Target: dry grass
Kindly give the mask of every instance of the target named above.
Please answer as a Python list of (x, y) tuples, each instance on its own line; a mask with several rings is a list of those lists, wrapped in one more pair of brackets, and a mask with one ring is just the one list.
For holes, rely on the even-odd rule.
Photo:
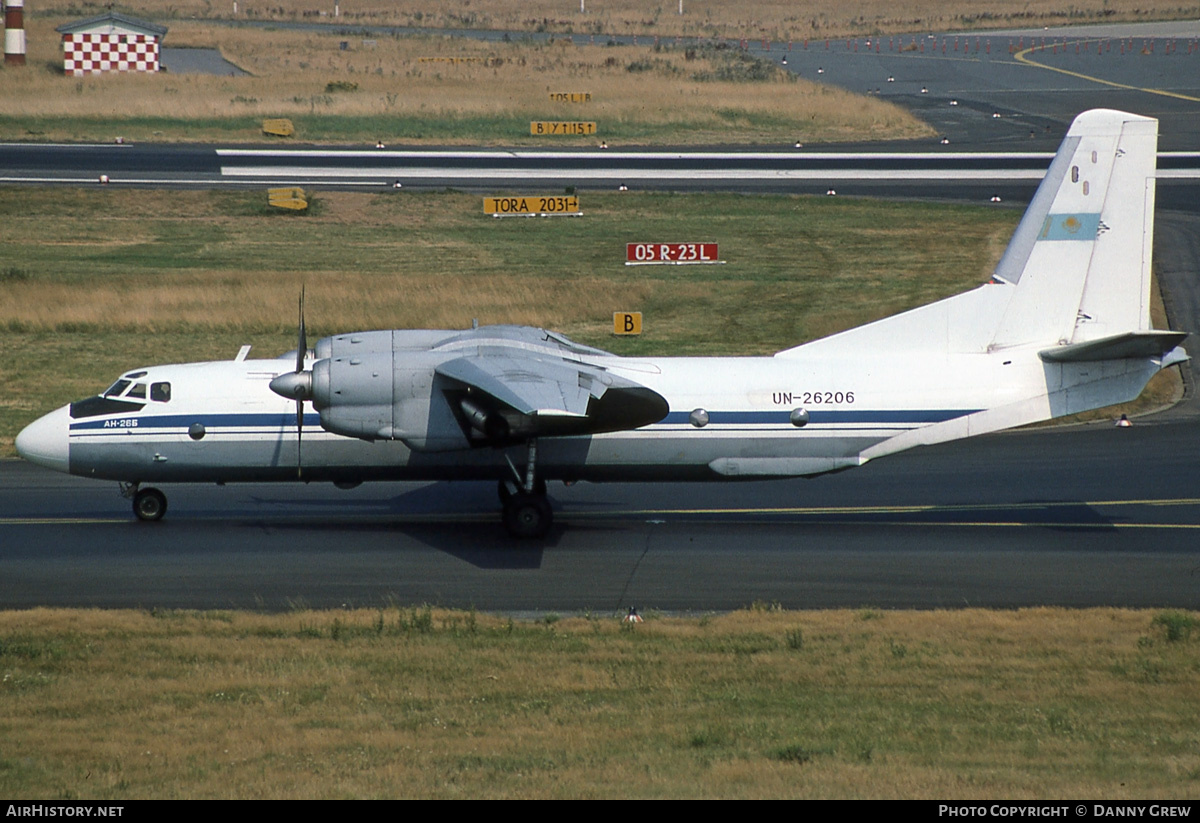
[[(20, 284), (3, 290), (9, 301), (0, 314), (8, 316), (10, 329), (29, 330), (98, 330), (104, 327), (127, 334), (165, 334), (187, 327), (226, 332), (257, 332), (295, 325), (296, 297), (304, 286), (310, 307), (319, 309), (322, 328), (466, 328), (474, 320), (570, 328), (607, 314), (611, 326), (613, 281), (604, 278), (536, 279), (518, 273), (450, 276), (416, 273), (397, 278), (355, 272), (319, 271), (302, 274), (267, 270), (248, 280), (243, 271), (213, 270), (154, 281), (150, 278), (121, 278), (113, 287), (96, 291), (82, 290), (78, 284)], [(643, 304), (649, 285), (623, 290), (631, 304)]]
[[(0, 278), (0, 327), (18, 333), (79, 332), (167, 333), (190, 330), (267, 332), (292, 329), (299, 286), (306, 285), (312, 323), (331, 331), (352, 328), (467, 327), (471, 321), (536, 324), (603, 339), (619, 306), (648, 310), (668, 324), (650, 337), (683, 348), (721, 346), (722, 353), (760, 353), (827, 333), (834, 308), (862, 321), (945, 296), (985, 280), (995, 262), (996, 237), (1012, 232), (1014, 211), (817, 198), (588, 192), (581, 196), (585, 217), (556, 220), (494, 220), (483, 215), (478, 195), (318, 192), (313, 215), (269, 212), (262, 193), (140, 191), (113, 189), (24, 190), (0, 211), (0, 238), (18, 275)], [(718, 238), (729, 266), (648, 269), (623, 266), (626, 241), (667, 236)], [(698, 312), (742, 319), (759, 334), (726, 338), (709, 324), (697, 330)], [(948, 218), (956, 221), (958, 242), (949, 250), (935, 239)]]
[(0, 793), (9, 798), (556, 797), (774, 797), (1187, 799), (1200, 790), (1200, 672), (1195, 663), (1195, 615), (1109, 609), (923, 612), (787, 612), (762, 605), (748, 611), (696, 619), (655, 617), (632, 629), (612, 619), (546, 617), (536, 623), (425, 608), (290, 614), (62, 611), (0, 612), (0, 691), (7, 709), (0, 718)]
[[(1140, 0), (1136, 3), (1107, 0), (1072, 0), (1068, 2), (1017, 0), (820, 0), (799, 4), (791, 0), (684, 0), (682, 16), (677, 0), (649, 4), (641, 0), (584, 0), (585, 13), (581, 13), (579, 0), (450, 0), (433, 4), (427, 0), (346, 0), (340, 4), (341, 16), (334, 21), (332, 0), (239, 0), (239, 16), (243, 19), (335, 23), (346, 25), (387, 25), (615, 34), (619, 33), (699, 36), (797, 38), (1023, 25), (1036, 26), (1131, 20), (1195, 18), (1200, 12), (1200, 6), (1176, 0)], [(166, 3), (147, 0), (128, 0), (120, 8), (152, 19), (227, 18), (232, 15), (232, 0), (170, 0)], [(45, 14), (78, 14), (79, 5), (61, 0), (40, 0), (37, 8)], [(84, 13), (102, 6), (97, 2), (82, 2)]]
[[(252, 29), (227, 29), (185, 22), (174, 27), (173, 36), (192, 45), (219, 46), (226, 57), (254, 75), (250, 77), (117, 74), (68, 79), (51, 67), (60, 66), (52, 20), (33, 20), (30, 25), (30, 70), (6, 72), (0, 96), (7, 119), (0, 117), (0, 135), (15, 139), (110, 139), (119, 128), (127, 138), (204, 140), (219, 137), (264, 140), (257, 125), (264, 116), (296, 118), (300, 139), (364, 139), (363, 129), (374, 139), (463, 143), (547, 143), (529, 135), (529, 120), (586, 118), (600, 123), (597, 136), (566, 139), (567, 144), (595, 144), (599, 139), (688, 143), (845, 140), (860, 137), (903, 138), (929, 134), (925, 126), (897, 106), (801, 80), (777, 68), (757, 69), (765, 82), (699, 81), (697, 75), (714, 76), (736, 59), (732, 54), (711, 49), (655, 51), (652, 47), (582, 47), (567, 43), (489, 43), (444, 37), (354, 39), (351, 50), (338, 48), (344, 35)], [(590, 104), (550, 103), (549, 91), (587, 91), (593, 95)], [(464, 58), (466, 62), (429, 62), (430, 57)]]

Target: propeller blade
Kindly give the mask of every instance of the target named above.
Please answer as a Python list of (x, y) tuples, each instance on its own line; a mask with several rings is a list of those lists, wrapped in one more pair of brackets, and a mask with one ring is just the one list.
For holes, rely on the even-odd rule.
[(302, 464), (301, 453), (303, 418), (303, 399), (297, 399), (296, 404), (297, 440), (297, 480), (302, 479)]
[[(296, 367), (296, 374), (299, 375), (303, 370), (307, 347), (304, 308), (304, 286), (302, 285), (299, 301), (298, 341)], [(297, 480), (302, 479), (302, 440), (303, 418), (303, 405), (304, 401), (302, 396), (297, 396), (296, 405), (297, 440)]]
[(304, 310), (304, 287), (303, 284), (299, 299), (299, 314), (296, 373), (303, 371), (304, 359), (307, 351), (306, 332)]

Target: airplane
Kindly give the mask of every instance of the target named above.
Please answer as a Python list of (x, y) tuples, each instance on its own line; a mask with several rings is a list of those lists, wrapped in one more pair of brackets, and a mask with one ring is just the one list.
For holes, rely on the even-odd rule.
[(302, 293), (297, 350), (275, 359), (247, 359), (247, 346), (231, 361), (144, 367), (125, 373), (103, 392), (48, 413), (18, 433), (18, 454), (36, 464), (83, 477), (117, 480), (139, 520), (158, 521), (167, 509), (166, 496), (148, 483), (191, 482), (328, 481), (344, 489), (370, 480), (497, 480), (504, 524), (515, 538), (541, 538), (553, 525), (546, 481), (694, 481), (811, 476), (840, 471), (917, 446), (951, 441), (1133, 400), (1157, 371), (1186, 360), (1182, 332), (1151, 329), (1149, 313), (1158, 120), (1101, 108), (1076, 117), (989, 282), (965, 293), (765, 357), (621, 357), (539, 328), (501, 325), (458, 330), (388, 330), (333, 335), (307, 348)]

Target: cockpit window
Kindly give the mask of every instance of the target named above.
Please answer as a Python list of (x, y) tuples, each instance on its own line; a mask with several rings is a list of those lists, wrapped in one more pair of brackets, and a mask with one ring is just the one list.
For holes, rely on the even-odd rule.
[(118, 397), (128, 388), (131, 383), (131, 380), (122, 379), (118, 379), (110, 388), (103, 393), (103, 397)]
[(138, 371), (136, 372), (130, 373), (124, 376), (126, 379), (133, 380), (142, 377), (146, 376), (147, 372), (145, 371)]
[(138, 383), (131, 389), (130, 389), (126, 396), (129, 398), (145, 399), (146, 395), (146, 383)]
[(150, 399), (159, 402), (168, 402), (171, 398), (171, 384), (168, 382), (158, 382), (151, 384), (150, 395)]
[(96, 396), (72, 403), (70, 407), (70, 418), (77, 419), (113, 414), (137, 412), (144, 408), (144, 404), (130, 401), (114, 399), (107, 396)]

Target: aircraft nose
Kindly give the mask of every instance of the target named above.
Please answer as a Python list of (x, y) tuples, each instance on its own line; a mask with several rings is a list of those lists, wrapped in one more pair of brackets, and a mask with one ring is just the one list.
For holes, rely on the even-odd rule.
[(69, 472), (69, 407), (65, 406), (36, 420), (23, 429), (17, 436), (15, 442), (16, 450), (21, 457), (35, 464), (58, 471)]

